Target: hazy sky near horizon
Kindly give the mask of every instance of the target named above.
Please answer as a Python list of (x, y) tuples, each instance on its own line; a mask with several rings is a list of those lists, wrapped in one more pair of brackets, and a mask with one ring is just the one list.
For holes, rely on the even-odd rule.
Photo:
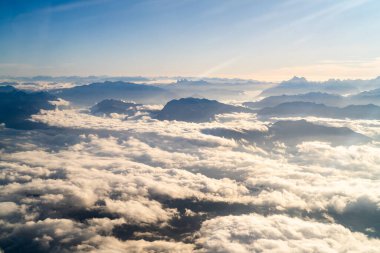
[(165, 0), (118, 1), (113, 0), (63, 1), (15, 1), (1, 0), (0, 5), (0, 75), (128, 75), (159, 76), (234, 77), (273, 81), (288, 79), (294, 75), (303, 76), (315, 80), (323, 80), (331, 78), (372, 78), (380, 75), (380, 1), (372, 0), (286, 0), (282, 1), (276, 0), (208, 0), (204, 1), (186, 0), (181, 1)]

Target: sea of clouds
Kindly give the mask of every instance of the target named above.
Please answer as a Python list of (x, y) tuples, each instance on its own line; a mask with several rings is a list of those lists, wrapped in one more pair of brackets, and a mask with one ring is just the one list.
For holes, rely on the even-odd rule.
[(47, 124), (51, 128), (43, 130), (17, 130), (0, 127), (0, 246), (6, 252), (378, 252), (380, 248), (380, 121), (319, 119), (310, 117), (308, 121), (331, 126), (346, 126), (373, 139), (369, 143), (346, 146), (314, 141), (291, 144), (278, 142), (270, 149), (245, 141), (239, 141), (206, 134), (201, 130), (221, 127), (237, 131), (248, 130), (267, 131), (269, 122), (258, 119), (255, 114), (243, 113), (220, 115), (212, 122), (198, 124), (174, 121), (158, 121), (143, 113), (130, 117), (114, 114), (109, 117), (94, 116), (83, 110), (65, 108), (42, 112), (33, 116), (33, 120)]

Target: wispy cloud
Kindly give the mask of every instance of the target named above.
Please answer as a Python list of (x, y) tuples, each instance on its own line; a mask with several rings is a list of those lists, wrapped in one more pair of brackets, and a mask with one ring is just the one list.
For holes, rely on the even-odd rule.
[(216, 75), (220, 75), (220, 71), (228, 67), (236, 62), (243, 57), (239, 56), (236, 56), (236, 57), (231, 58), (216, 65), (211, 67), (202, 73), (197, 76), (198, 77), (200, 78), (205, 77), (210, 77), (213, 75), (218, 76)]
[(54, 13), (68, 11), (81, 8), (89, 7), (95, 5), (106, 3), (111, 1), (113, 0), (87, 0), (83, 1), (79, 1), (77, 2), (68, 3), (52, 6), (39, 10), (40, 12), (47, 13)]

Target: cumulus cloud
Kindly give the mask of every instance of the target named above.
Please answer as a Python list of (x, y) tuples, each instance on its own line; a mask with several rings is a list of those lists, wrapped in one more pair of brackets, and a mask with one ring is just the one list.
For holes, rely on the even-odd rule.
[[(2, 242), (6, 251), (13, 252), (105, 252), (192, 252), (193, 246), (188, 244), (164, 241), (157, 241), (151, 242), (142, 240), (138, 241), (131, 241), (123, 242), (108, 234), (98, 230), (93, 225), (94, 222), (90, 220), (87, 224), (80, 223), (69, 219), (51, 219), (49, 218), (42, 221), (30, 221), (23, 224), (2, 224), (5, 230), (10, 230), (7, 240)], [(106, 225), (110, 226), (109, 221)]]
[(19, 208), (18, 205), (13, 202), (1, 202), (0, 205), (0, 217), (5, 217), (10, 216), (18, 212)]
[(348, 229), (340, 225), (334, 224), (324, 223), (279, 215), (268, 216), (252, 215), (243, 215), (241, 216), (229, 216), (212, 219), (204, 222), (200, 231), (200, 238), (196, 241), (204, 248), (199, 252), (307, 252), (376, 252), (380, 246), (380, 241), (366, 238), (363, 234), (352, 232)]

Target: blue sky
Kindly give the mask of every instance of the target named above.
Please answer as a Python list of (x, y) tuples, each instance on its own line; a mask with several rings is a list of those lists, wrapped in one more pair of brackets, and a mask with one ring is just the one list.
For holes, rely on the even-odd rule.
[(281, 80), (297, 75), (316, 80), (324, 80), (330, 78), (372, 78), (380, 74), (380, 1), (374, 0), (236, 0), (189, 0), (177, 1), (173, 0), (123, 1), (112, 0), (76, 1), (13, 1), (1, 0), (0, 5), (0, 75), (116, 75), (226, 77), (252, 78), (262, 80)]

